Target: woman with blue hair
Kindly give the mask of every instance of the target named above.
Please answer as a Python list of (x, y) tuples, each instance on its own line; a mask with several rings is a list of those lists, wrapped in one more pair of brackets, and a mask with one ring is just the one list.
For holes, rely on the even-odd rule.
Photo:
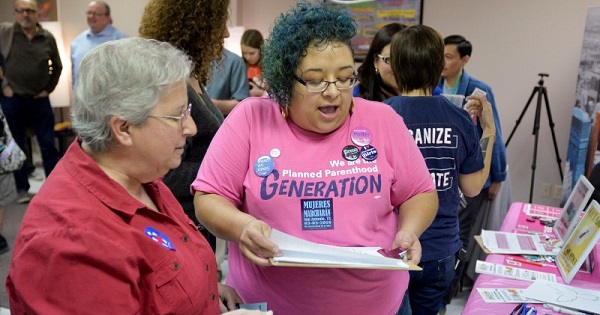
[(352, 97), (352, 89), (357, 82), (350, 40), (357, 32), (351, 16), (345, 8), (321, 2), (314, 4), (302, 2), (277, 19), (263, 50), (263, 76), (269, 83), (268, 97), (250, 98), (239, 103), (215, 135), (192, 187), (195, 197), (196, 214), (201, 223), (220, 238), (229, 240), (229, 274), (226, 280), (246, 302), (264, 302), (277, 314), (396, 314), (408, 284), (408, 271), (358, 269), (271, 267), (268, 259), (281, 254), (277, 245), (270, 240), (272, 228), (312, 242), (338, 246), (370, 246), (406, 249), (412, 262), (418, 263), (421, 256), (420, 234), (431, 224), (438, 204), (435, 189), (421, 154), (401, 118), (387, 105)]

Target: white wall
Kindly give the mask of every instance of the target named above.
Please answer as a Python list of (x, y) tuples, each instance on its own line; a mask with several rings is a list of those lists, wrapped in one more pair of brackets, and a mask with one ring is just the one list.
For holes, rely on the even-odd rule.
[[(563, 1), (559, 0), (504, 0), (500, 1), (458, 0), (424, 0), (424, 23), (435, 28), (444, 36), (457, 33), (463, 35), (474, 44), (474, 53), (467, 67), (469, 73), (487, 82), (494, 90), (498, 106), (504, 139), (507, 139), (533, 90), (537, 84), (539, 72), (547, 72), (551, 76), (545, 80), (561, 159), (565, 162), (571, 117), (586, 14), (588, 6), (600, 6), (600, 0)], [(508, 157), (511, 169), (514, 201), (528, 201), (534, 138), (532, 134), (535, 106), (532, 102), (508, 147)], [(259, 29), (266, 37), (275, 18), (294, 4), (296, 0), (232, 0), (230, 24)], [(541, 183), (561, 184), (547, 115), (544, 107), (542, 111), (539, 141), (534, 202), (557, 205), (559, 200), (540, 198)], [(69, 43), (76, 35), (87, 27), (84, 14), (89, 0), (57, 0), (59, 4), (59, 18), (62, 24), (66, 52), (69, 53)], [(115, 26), (132, 35), (136, 34), (146, 0), (109, 1)], [(0, 0), (3, 8), (7, 5), (12, 13), (12, 0)], [(1, 12), (0, 17), (6, 20), (6, 12)]]
[[(472, 58), (466, 68), (468, 72), (491, 85), (495, 94), (501, 122), (503, 136), (506, 141), (538, 81), (538, 72), (550, 73), (550, 77), (545, 80), (561, 160), (565, 163), (571, 119), (575, 98), (575, 90), (587, 10), (591, 6), (600, 6), (600, 0), (578, 1), (540, 0), (521, 1), (517, 0), (489, 1), (465, 0), (425, 0), (423, 23), (436, 28), (442, 35), (461, 34), (471, 41), (474, 47)], [(507, 151), (512, 177), (514, 201), (527, 201), (529, 197), (534, 142), (533, 127), (536, 99), (534, 98), (509, 144)], [(541, 183), (561, 184), (547, 113), (544, 107), (541, 112), (538, 153), (533, 202), (557, 205), (559, 200), (541, 198)]]

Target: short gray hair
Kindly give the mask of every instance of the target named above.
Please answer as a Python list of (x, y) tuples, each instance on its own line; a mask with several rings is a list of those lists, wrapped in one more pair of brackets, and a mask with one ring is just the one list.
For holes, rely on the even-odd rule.
[(157, 103), (162, 91), (177, 83), (185, 81), (189, 78), (192, 67), (192, 62), (186, 54), (168, 43), (137, 37), (133, 37), (105, 43), (88, 52), (82, 61), (75, 86), (75, 100), (71, 110), (71, 118), (74, 130), (83, 142), (87, 144), (94, 152), (107, 152), (115, 145), (109, 123), (112, 116), (116, 116), (137, 126), (144, 124), (148, 118), (148, 114)]

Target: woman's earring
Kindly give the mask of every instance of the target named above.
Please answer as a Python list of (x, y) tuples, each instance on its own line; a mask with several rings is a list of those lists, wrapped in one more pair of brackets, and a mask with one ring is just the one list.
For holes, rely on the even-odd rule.
[(288, 115), (288, 106), (286, 106), (281, 108), (281, 114), (284, 120), (286, 120)]
[(378, 68), (375, 68), (375, 74), (379, 74), (379, 72)]

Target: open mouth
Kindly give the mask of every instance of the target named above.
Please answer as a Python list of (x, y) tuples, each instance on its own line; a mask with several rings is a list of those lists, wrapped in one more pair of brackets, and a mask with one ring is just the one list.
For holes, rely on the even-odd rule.
[(323, 107), (319, 107), (319, 111), (320, 111), (324, 114), (328, 115), (335, 114), (338, 108), (338, 106), (325, 106)]

